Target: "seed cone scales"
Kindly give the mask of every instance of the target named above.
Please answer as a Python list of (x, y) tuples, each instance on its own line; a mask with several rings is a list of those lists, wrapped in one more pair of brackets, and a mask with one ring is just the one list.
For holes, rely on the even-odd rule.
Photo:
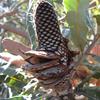
[[(41, 1), (38, 5), (36, 9), (35, 16), (35, 21), (36, 31), (38, 39), (38, 46), (36, 51), (28, 52), (28, 54), (31, 54), (31, 57), (27, 59), (28, 65), (26, 65), (24, 69), (29, 70), (31, 71), (35, 78), (36, 77), (39, 81), (40, 85), (46, 89), (51, 89), (57, 93), (61, 94), (60, 95), (64, 93), (64, 92), (67, 93), (66, 91), (70, 91), (71, 85), (69, 79), (70, 81), (70, 75), (72, 71), (73, 67), (69, 65), (71, 65), (74, 62), (73, 57), (76, 56), (77, 52), (71, 51), (70, 50), (67, 45), (68, 45), (68, 41), (63, 37), (60, 31), (59, 25), (58, 23), (57, 16), (51, 4), (46, 1)], [(47, 54), (49, 55), (44, 55)]]
[(40, 2), (36, 10), (35, 19), (36, 29), (38, 40), (38, 46), (39, 50), (43, 50), (48, 51), (55, 53), (56, 53), (56, 54), (61, 56), (61, 62), (65, 65), (71, 65), (69, 64), (73, 61), (72, 56), (72, 54), (70, 50), (68, 49), (67, 44), (64, 43), (64, 38), (63, 38), (61, 33), (60, 30), (58, 23), (57, 16), (51, 4), (46, 1), (42, 1), (41, 4)]

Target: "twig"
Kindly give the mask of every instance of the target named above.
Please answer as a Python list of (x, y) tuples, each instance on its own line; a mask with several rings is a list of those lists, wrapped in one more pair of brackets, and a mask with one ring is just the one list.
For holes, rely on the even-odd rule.
[(100, 35), (97, 34), (97, 36), (96, 34), (93, 41), (84, 53), (85, 53), (85, 55), (89, 53), (92, 48), (93, 48), (95, 44), (98, 40), (100, 37)]
[(29, 39), (27, 32), (25, 32), (25, 31), (20, 29), (20, 28), (11, 27), (10, 25), (0, 24), (0, 28), (2, 28), (10, 32), (12, 32), (24, 37), (28, 39)]
[(16, 14), (18, 12), (17, 9), (14, 9), (14, 10), (7, 12), (1, 15), (0, 14), (0, 19), (4, 18), (2, 17), (12, 16)]
[(66, 17), (66, 15), (58, 19), (60, 21), (65, 21)]
[(92, 42), (86, 50), (85, 49), (82, 55), (81, 55), (78, 61), (78, 63), (77, 61), (75, 65), (77, 68), (87, 54), (89, 54), (89, 53), (93, 47), (100, 37), (100, 35), (95, 35), (93, 42)]
[(75, 66), (74, 71), (72, 71), (71, 79), (73, 79), (74, 76), (76, 72), (76, 68), (79, 67), (80, 64), (86, 56), (86, 55), (90, 53), (91, 50), (100, 37), (100, 35), (96, 34), (98, 35), (95, 35), (93, 42), (91, 43), (87, 49), (83, 51), (82, 55), (80, 56), (78, 61), (76, 62), (74, 66)]
[(16, 14), (17, 12), (18, 14), (18, 7), (22, 5), (24, 3), (26, 3), (30, 0), (26, 0), (24, 1), (23, 1), (16, 6), (15, 5), (14, 9), (1, 15), (0, 14), (0, 19), (4, 18), (2, 17), (12, 16)]

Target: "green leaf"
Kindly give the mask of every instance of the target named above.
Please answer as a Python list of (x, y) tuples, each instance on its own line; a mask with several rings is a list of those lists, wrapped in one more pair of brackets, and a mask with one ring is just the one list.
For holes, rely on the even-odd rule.
[(77, 11), (78, 9), (78, 5), (79, 1), (78, 3), (79, 0), (63, 0), (63, 2), (64, 8), (66, 12), (73, 11)]
[(83, 81), (82, 79), (82, 82), (77, 86), (75, 91), (80, 90), (80, 88), (82, 88), (85, 84), (86, 83), (93, 77), (99, 79), (100, 79), (100, 72), (98, 71), (93, 72), (91, 75), (87, 76)]
[(83, 20), (86, 22), (86, 20), (89, 20), (87, 18), (89, 5), (90, 0), (79, 0), (78, 12), (79, 12)]
[(24, 78), (21, 74), (17, 74), (19, 75), (16, 75), (12, 77), (10, 77), (9, 81), (7, 83), (8, 85), (20, 91), (21, 91), (23, 87), (27, 84), (26, 82), (28, 81), (24, 80)]
[(86, 44), (86, 37), (88, 30), (88, 29), (83, 20), (82, 19), (82, 18), (79, 13), (74, 12), (70, 11), (72, 12), (68, 12), (67, 15), (67, 21), (70, 27), (71, 31), (71, 38), (74, 44), (82, 51), (84, 47)]
[(17, 71), (13, 68), (10, 67), (6, 69), (3, 73), (5, 75), (13, 76), (17, 74)]
[(100, 100), (100, 87), (95, 87), (97, 86), (93, 87), (89, 87), (88, 84), (86, 84), (90, 79), (90, 78), (94, 77), (100, 79), (100, 72), (94, 72), (94, 73), (90, 75), (86, 78), (76, 87), (75, 92), (76, 94), (83, 95), (87, 97), (88, 97), (89, 100)]
[(7, 83), (6, 85), (3, 81), (0, 85), (0, 100), (3, 100), (3, 98), (9, 98), (7, 97), (12, 96), (11, 90), (7, 85)]
[(26, 100), (21, 96), (16, 97), (18, 96), (7, 99), (8, 100)]
[(11, 62), (6, 63), (8, 62), (4, 61), (6, 60), (0, 59), (0, 73), (3, 73), (11, 64)]
[[(2, 59), (0, 59), (0, 73), (3, 73), (3, 75), (7, 75), (11, 76), (16, 75), (17, 72), (16, 69), (13, 68), (11, 64), (11, 61), (8, 62), (8, 63)], [(12, 67), (12, 68), (11, 69), (11, 67)]]
[(17, 95), (19, 96), (14, 96), (10, 98), (7, 98), (3, 99), (2, 97), (2, 100), (31, 100), (31, 97), (29, 96)]
[(100, 56), (98, 56), (94, 55), (93, 58), (98, 62), (100, 62)]
[(75, 44), (82, 52), (86, 44), (87, 40), (88, 31), (88, 27), (87, 22), (90, 22), (88, 16), (88, 12), (89, 0), (64, 0), (63, 2), (65, 10), (67, 13), (67, 21), (71, 30), (71, 38), (74, 44)]
[(84, 63), (90, 70), (95, 71), (100, 71), (100, 64), (91, 64), (87, 62)]
[(83, 95), (87, 96), (90, 100), (100, 100), (100, 87), (87, 87), (87, 86), (83, 88), (83, 92), (84, 90)]
[(100, 14), (98, 15), (94, 15), (94, 16), (96, 19), (98, 25), (100, 25)]
[(94, 73), (93, 77), (97, 79), (100, 79), (100, 71), (94, 71)]
[(0, 83), (2, 83), (6, 77), (6, 75), (0, 75)]

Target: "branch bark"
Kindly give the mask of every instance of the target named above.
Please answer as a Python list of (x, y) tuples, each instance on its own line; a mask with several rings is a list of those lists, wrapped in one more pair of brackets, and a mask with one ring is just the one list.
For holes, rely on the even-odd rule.
[(2, 28), (10, 32), (17, 34), (26, 38), (29, 39), (28, 34), (28, 33), (24, 31), (19, 28), (12, 27), (8, 25), (2, 24), (0, 24), (0, 28)]
[(17, 10), (13, 10), (2, 14), (1, 16), (0, 14), (0, 19), (1, 19), (8, 16), (12, 16), (16, 14), (17, 13), (19, 12)]

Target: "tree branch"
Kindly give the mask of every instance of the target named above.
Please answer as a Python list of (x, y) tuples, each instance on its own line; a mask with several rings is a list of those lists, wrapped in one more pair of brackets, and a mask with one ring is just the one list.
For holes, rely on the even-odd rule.
[(2, 17), (12, 16), (16, 14), (17, 13), (18, 13), (17, 9), (10, 11), (2, 14), (1, 16), (0, 14), (0, 19), (4, 18)]
[(28, 33), (24, 31), (19, 28), (11, 27), (10, 25), (0, 24), (0, 28), (2, 28), (10, 32), (15, 33), (28, 39), (29, 39), (28, 34)]

